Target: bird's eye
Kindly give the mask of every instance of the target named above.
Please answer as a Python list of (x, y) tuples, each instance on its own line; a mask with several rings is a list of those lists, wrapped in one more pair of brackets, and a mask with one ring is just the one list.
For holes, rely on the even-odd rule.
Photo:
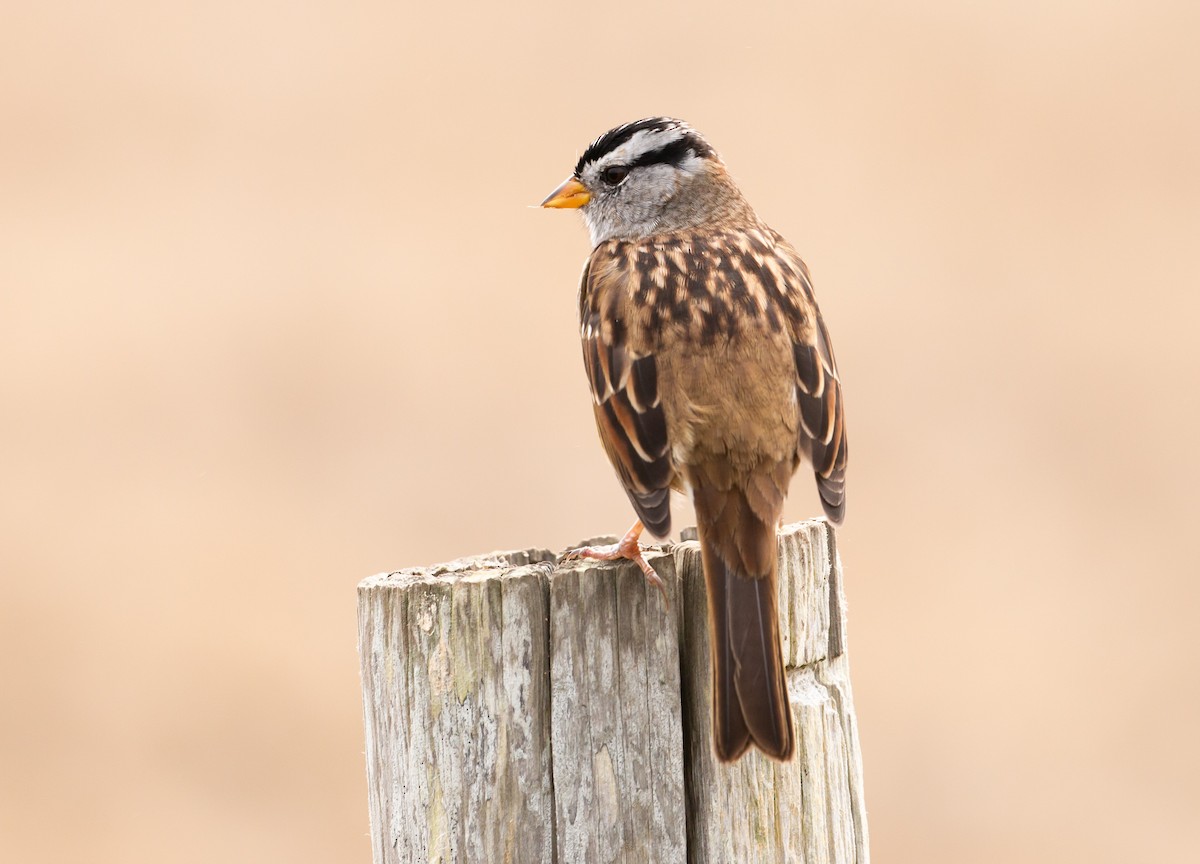
[(611, 166), (601, 171), (601, 178), (606, 184), (615, 186), (622, 182), (630, 172), (629, 166)]

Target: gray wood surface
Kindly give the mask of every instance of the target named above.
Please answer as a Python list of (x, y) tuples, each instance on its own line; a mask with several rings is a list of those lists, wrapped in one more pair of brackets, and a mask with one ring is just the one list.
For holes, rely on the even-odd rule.
[(373, 859), (377, 862), (552, 862), (554, 816), (550, 768), (549, 699), (546, 567), (512, 563), (554, 557), (536, 552), (461, 561), (428, 571), (417, 570), (366, 579), (359, 587), (359, 649), (361, 658)]
[(672, 554), (647, 555), (667, 586), (670, 608), (637, 568), (626, 562), (619, 564), (588, 562), (566, 566), (555, 573), (550, 592), (551, 703), (558, 862), (686, 862), (686, 832), (680, 686), (678, 589)]
[(544, 550), (500, 553), (368, 578), (359, 585), (359, 620), (371, 831), (375, 862), (630, 862), (721, 864), (728, 862), (865, 862), (869, 859), (859, 748), (845, 648), (845, 607), (834, 535), (822, 519), (788, 526), (780, 532), (782, 634), (798, 740), (796, 759), (782, 766), (751, 752), (733, 767), (718, 764), (711, 751), (707, 617), (698, 545), (687, 541), (648, 556), (668, 586), (669, 605), (631, 563), (576, 562), (553, 569), (554, 555)]

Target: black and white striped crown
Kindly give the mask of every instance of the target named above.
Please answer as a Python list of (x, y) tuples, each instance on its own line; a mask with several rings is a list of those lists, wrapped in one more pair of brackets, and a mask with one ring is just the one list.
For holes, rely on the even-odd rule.
[(666, 117), (651, 117), (618, 126), (604, 133), (589, 145), (576, 164), (574, 173), (577, 178), (588, 164), (597, 162), (607, 155), (636, 140), (636, 146), (630, 149), (629, 159), (625, 164), (632, 167), (663, 163), (679, 165), (690, 154), (701, 158), (715, 156), (715, 151), (700, 134), (683, 121)]

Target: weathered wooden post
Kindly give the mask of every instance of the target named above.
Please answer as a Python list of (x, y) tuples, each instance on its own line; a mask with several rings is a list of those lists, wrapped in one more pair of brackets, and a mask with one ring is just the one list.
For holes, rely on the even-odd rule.
[(786, 527), (780, 534), (781, 631), (799, 746), (792, 762), (782, 766), (751, 752), (733, 767), (717, 764), (711, 750), (708, 641), (704, 586), (697, 543), (685, 541), (649, 558), (668, 586), (669, 607), (633, 565), (579, 562), (555, 569), (553, 553), (543, 550), (496, 554), (368, 578), (359, 585), (359, 618), (370, 817), (375, 864), (443, 862), (723, 864), (760, 861), (866, 863), (869, 858), (860, 756), (845, 646), (845, 603), (833, 531), (822, 519)]

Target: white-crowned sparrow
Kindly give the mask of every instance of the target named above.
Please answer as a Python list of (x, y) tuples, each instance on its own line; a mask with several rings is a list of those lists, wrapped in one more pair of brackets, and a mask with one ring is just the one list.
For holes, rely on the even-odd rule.
[(657, 116), (616, 127), (597, 138), (578, 160), (572, 175), (543, 202), (544, 207), (581, 209), (594, 247), (581, 279), (580, 308), (584, 359), (600, 438), (640, 520), (618, 545), (576, 550), (588, 558), (630, 557), (662, 587), (637, 545), (643, 525), (660, 537), (670, 533), (670, 489), (689, 492), (695, 505), (707, 590), (712, 651), (714, 748), (720, 760), (735, 761), (752, 743), (774, 759), (788, 760), (794, 752), (794, 736), (778, 631), (776, 532), (792, 475), (805, 457), (811, 461), (824, 510), (835, 524), (843, 521), (847, 451), (841, 386), (828, 334), (817, 307), (806, 266), (788, 242), (759, 219), (706, 139), (681, 121)]

